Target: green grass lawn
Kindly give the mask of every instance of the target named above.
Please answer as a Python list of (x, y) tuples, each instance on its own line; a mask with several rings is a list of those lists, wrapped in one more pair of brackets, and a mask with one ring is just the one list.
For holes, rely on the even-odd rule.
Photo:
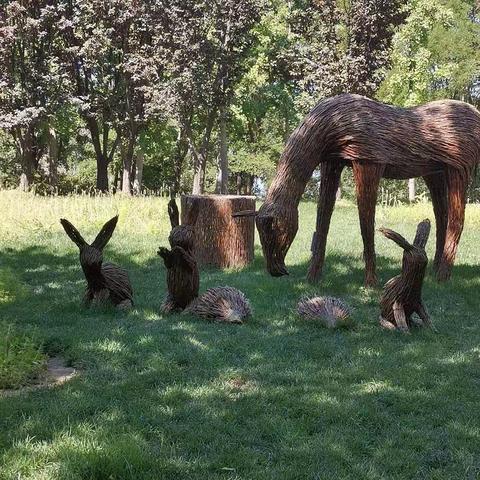
[[(156, 253), (158, 245), (166, 245), (169, 228), (164, 198), (43, 198), (0, 191), (0, 267), (9, 279), (0, 293), (0, 323), (7, 322), (21, 331), (35, 330), (48, 354), (61, 354), (82, 373), (65, 385), (0, 397), (0, 479), (136, 479), (422, 479), (480, 479), (480, 324), (478, 311), (480, 304), (480, 206), (468, 206), (466, 225), (453, 278), (449, 283), (438, 285), (429, 273), (424, 285), (424, 298), (438, 332), (417, 329), (407, 336), (378, 328), (379, 289), (363, 289), (362, 245), (355, 205), (340, 203), (334, 212), (323, 282), (311, 287), (305, 280), (316, 207), (314, 203), (301, 204), (299, 233), (286, 260), (291, 276), (275, 279), (266, 274), (258, 245), (254, 264), (241, 271), (202, 271), (201, 290), (217, 285), (231, 285), (244, 291), (254, 307), (254, 316), (243, 326), (214, 324), (178, 315), (163, 317), (158, 310), (166, 291), (164, 267)], [(104, 257), (128, 268), (135, 292), (135, 308), (127, 313), (105, 310), (84, 310), (80, 305), (84, 284), (76, 247), (63, 232), (58, 218), (67, 217), (91, 240), (106, 220), (119, 212), (119, 223)], [(353, 306), (357, 327), (347, 331), (330, 331), (297, 318), (293, 310), (302, 294), (326, 294), (340, 296)], [(378, 208), (376, 225), (390, 227), (412, 239), (418, 220), (434, 216), (429, 203), (410, 207)], [(378, 271), (381, 284), (399, 272), (402, 252), (397, 246), (377, 234)], [(434, 228), (427, 248), (432, 258), (435, 234)]]

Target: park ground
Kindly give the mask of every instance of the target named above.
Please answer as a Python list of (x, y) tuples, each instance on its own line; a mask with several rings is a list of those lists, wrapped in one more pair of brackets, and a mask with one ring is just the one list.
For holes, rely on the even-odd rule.
[[(333, 215), (323, 282), (313, 287), (305, 279), (316, 209), (314, 203), (300, 204), (300, 230), (287, 258), (290, 276), (274, 279), (266, 273), (257, 239), (255, 262), (241, 271), (201, 271), (201, 290), (218, 285), (230, 285), (243, 290), (253, 304), (254, 316), (244, 325), (219, 325), (180, 315), (162, 316), (158, 308), (165, 294), (165, 270), (155, 250), (166, 243), (169, 230), (165, 198), (84, 197), (45, 198), (0, 191), (0, 323), (13, 325), (18, 331), (33, 332), (46, 354), (63, 356), (80, 373), (64, 385), (0, 396), (0, 479), (72, 480), (253, 479), (480, 479), (480, 419), (478, 412), (480, 393), (480, 251), (480, 206), (468, 206), (465, 229), (452, 281), (438, 285), (429, 271), (424, 287), (424, 297), (438, 332), (416, 329), (408, 336), (378, 328), (378, 302), (381, 290), (363, 288), (362, 246), (355, 205), (339, 202)], [(105, 252), (105, 257), (128, 268), (135, 291), (135, 308), (126, 314), (107, 309), (85, 310), (79, 306), (84, 285), (76, 248), (60, 227), (59, 217), (69, 218), (89, 240), (94, 238), (104, 221), (119, 212), (119, 224)], [(354, 309), (355, 329), (331, 331), (298, 318), (293, 310), (303, 294), (329, 294), (344, 298)], [(433, 216), (430, 203), (377, 209), (376, 222), (412, 238), (418, 221)], [(398, 273), (401, 262), (401, 249), (377, 234), (379, 285)], [(433, 227), (427, 251), (432, 259), (435, 234)]]

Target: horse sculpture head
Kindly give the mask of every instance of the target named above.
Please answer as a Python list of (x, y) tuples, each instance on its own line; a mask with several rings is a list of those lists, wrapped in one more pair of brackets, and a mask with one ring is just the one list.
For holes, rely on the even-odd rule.
[(285, 258), (298, 229), (298, 214), (296, 209), (292, 209), (276, 204), (265, 202), (261, 207), (256, 217), (256, 225), (258, 230), (263, 252), (267, 265), (267, 269), (272, 276), (280, 276), (288, 274), (285, 264)]
[(271, 275), (276, 277), (288, 274), (285, 264), (285, 257), (296, 234), (298, 229), (298, 213), (296, 209), (271, 203), (267, 200), (261, 207), (258, 212), (251, 210), (238, 212), (233, 214), (234, 218), (252, 216), (256, 217), (256, 224), (268, 270)]

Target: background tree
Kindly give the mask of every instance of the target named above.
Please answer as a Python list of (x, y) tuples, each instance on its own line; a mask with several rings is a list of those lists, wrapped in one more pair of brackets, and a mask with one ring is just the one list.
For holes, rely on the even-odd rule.
[(287, 51), (291, 74), (303, 92), (299, 104), (303, 110), (309, 109), (321, 99), (344, 92), (357, 93), (373, 97), (382, 80), (389, 61), (389, 49), (395, 30), (402, 20), (402, 5), (405, 0), (353, 0), (349, 2), (338, 2), (334, 0), (298, 0), (293, 6), (290, 23), (293, 36)]
[[(168, 193), (215, 191), (263, 192), (273, 172), (285, 141), (309, 109), (323, 98), (346, 91), (363, 94), (405, 107), (438, 98), (456, 98), (479, 106), (480, 92), (479, 5), (473, 0), (347, 0), (247, 0), (235, 1), (154, 0), (150, 2), (111, 0), (0, 0), (0, 107), (0, 170), (4, 186), (20, 183), (25, 190), (34, 184), (36, 192), (109, 191)], [(407, 189), (399, 182), (383, 181), (379, 197), (388, 204), (407, 199)], [(355, 193), (348, 171), (342, 179), (342, 192), (348, 197)], [(480, 196), (475, 184), (469, 194), (471, 201)], [(419, 196), (427, 195), (423, 183), (416, 184)], [(317, 176), (312, 180), (309, 194), (315, 195)], [(229, 169), (234, 175), (228, 182)]]
[(193, 160), (194, 174), (192, 192), (198, 194), (204, 191), (206, 169), (213, 131), (220, 112), (219, 132), (222, 172), (220, 183), (220, 189), (226, 190), (227, 178), (226, 141), (227, 131), (227, 110), (232, 97), (234, 84), (244, 69), (243, 61), (253, 41), (252, 29), (259, 17), (260, 5), (256, 0), (200, 2), (178, 0), (164, 4), (161, 16), (163, 21), (162, 26), (167, 33), (160, 37), (156, 36), (157, 58), (164, 58), (163, 67), (166, 84), (162, 93), (169, 99), (166, 103), (170, 109), (170, 113), (178, 122), (178, 153), (186, 152), (183, 146), (187, 143)]
[[(67, 79), (64, 71), (58, 61), (57, 52), (64, 48), (59, 38), (57, 28), (60, 10), (56, 2), (40, 1), (4, 1), (0, 13), (0, 62), (2, 66), (0, 70), (0, 127), (6, 130), (13, 138), (20, 172), (20, 189), (27, 190), (32, 183), (42, 155), (48, 150), (51, 171), (56, 168), (57, 154), (56, 136), (53, 126), (53, 119), (56, 111), (60, 109), (65, 100)], [(52, 174), (51, 181), (56, 176)]]
[[(476, 91), (479, 80), (480, 50), (480, 26), (478, 18), (479, 7), (476, 1), (452, 0), (441, 2), (429, 0), (409, 0), (406, 9), (408, 15), (405, 22), (400, 28), (393, 39), (392, 52), (392, 66), (379, 92), (380, 99), (389, 103), (405, 107), (415, 106), (439, 98), (451, 98), (466, 101), (478, 105), (480, 96)], [(415, 200), (416, 182), (411, 178), (408, 183), (408, 196), (410, 201)], [(420, 184), (421, 191), (426, 189)]]

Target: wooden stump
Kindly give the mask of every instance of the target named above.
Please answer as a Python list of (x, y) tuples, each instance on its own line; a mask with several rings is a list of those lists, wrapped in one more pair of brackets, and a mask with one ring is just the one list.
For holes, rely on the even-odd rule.
[(254, 217), (232, 218), (232, 214), (240, 211), (255, 210), (255, 197), (251, 196), (217, 195), (187, 195), (181, 197), (181, 212), (182, 224), (188, 224), (189, 212), (198, 208), (198, 216), (195, 225), (195, 256), (199, 265), (215, 266), (220, 268), (245, 266), (254, 259)]

